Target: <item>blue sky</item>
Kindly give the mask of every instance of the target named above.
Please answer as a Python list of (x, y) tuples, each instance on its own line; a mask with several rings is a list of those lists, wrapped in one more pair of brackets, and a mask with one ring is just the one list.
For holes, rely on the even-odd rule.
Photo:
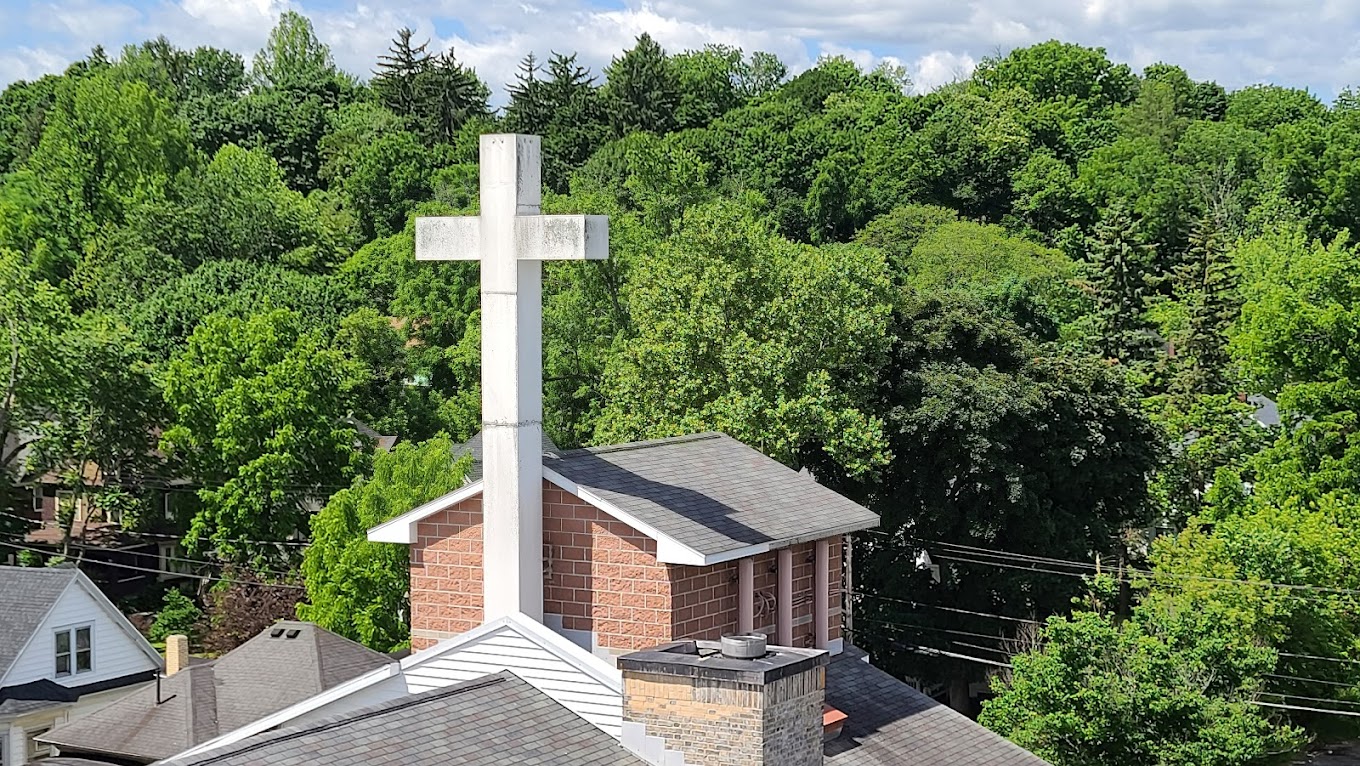
[(597, 71), (644, 30), (673, 51), (715, 42), (775, 52), (796, 72), (825, 54), (844, 54), (869, 67), (885, 59), (905, 66), (920, 91), (968, 74), (977, 60), (1019, 46), (1054, 38), (1106, 48), (1114, 59), (1139, 67), (1161, 60), (1183, 65), (1194, 78), (1213, 78), (1232, 89), (1260, 81), (1307, 87), (1328, 101), (1344, 86), (1360, 83), (1360, 0), (1025, 0), (779, 0), (777, 4), (721, 0), (347, 0), (0, 0), (0, 83), (58, 71), (99, 43), (112, 53), (122, 45), (163, 34), (182, 47), (209, 43), (248, 55), (261, 45), (279, 12), (289, 8), (308, 14), (344, 69), (365, 76), (398, 27), (410, 26), (438, 47), (451, 46), (497, 90), (512, 77), (516, 63), (526, 52), (574, 51)]

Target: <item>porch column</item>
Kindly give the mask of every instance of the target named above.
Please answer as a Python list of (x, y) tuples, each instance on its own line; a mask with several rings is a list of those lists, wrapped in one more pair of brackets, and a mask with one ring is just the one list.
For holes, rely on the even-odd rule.
[(776, 638), (776, 644), (780, 646), (793, 646), (793, 552), (790, 546), (778, 550), (777, 559), (778, 570)]
[(830, 575), (829, 562), (830, 556), (828, 540), (823, 539), (816, 542), (815, 547), (814, 602), (814, 627), (815, 649), (827, 649), (829, 642), (829, 603)]
[(744, 633), (754, 632), (754, 558), (748, 557), (738, 560), (738, 631)]

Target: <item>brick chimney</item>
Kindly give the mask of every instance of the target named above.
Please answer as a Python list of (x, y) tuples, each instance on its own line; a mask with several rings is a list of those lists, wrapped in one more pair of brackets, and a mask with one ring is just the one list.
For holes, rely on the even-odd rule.
[(167, 636), (165, 646), (165, 676), (171, 676), (187, 667), (189, 662), (189, 645), (187, 636), (178, 634)]
[(648, 734), (664, 739), (666, 747), (683, 753), (686, 763), (707, 766), (820, 766), (823, 761), (823, 713), (827, 651), (766, 645), (763, 634), (724, 637), (721, 642), (681, 641), (618, 657), (617, 663), (624, 680), (624, 721), (643, 724)]

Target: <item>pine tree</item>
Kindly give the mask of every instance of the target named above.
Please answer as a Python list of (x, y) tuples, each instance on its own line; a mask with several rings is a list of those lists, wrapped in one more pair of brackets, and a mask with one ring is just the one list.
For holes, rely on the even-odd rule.
[(1156, 343), (1156, 338), (1145, 316), (1146, 303), (1151, 294), (1153, 251), (1138, 240), (1133, 219), (1121, 205), (1110, 208), (1095, 229), (1095, 236), (1089, 240), (1091, 260), (1091, 284), (1096, 305), (1097, 345), (1104, 357), (1132, 365), (1147, 360)]
[(413, 29), (403, 27), (398, 32), (386, 54), (380, 56), (372, 82), (373, 89), (383, 104), (395, 113), (409, 119), (417, 115), (420, 108), (420, 96), (417, 83), (421, 75), (428, 71), (434, 58), (427, 52), (429, 40), (417, 46), (412, 44)]
[(552, 105), (547, 102), (546, 83), (538, 77), (543, 68), (534, 53), (530, 52), (519, 64), (515, 82), (506, 87), (510, 98), (506, 109), (505, 126), (508, 132), (543, 135), (552, 116)]
[(1240, 306), (1236, 294), (1237, 276), (1226, 245), (1224, 229), (1209, 217), (1198, 222), (1191, 235), (1191, 247), (1184, 261), (1175, 268), (1173, 276), (1173, 293), (1185, 310), (1184, 326), (1174, 339), (1177, 359), (1177, 370), (1172, 382), (1175, 390), (1182, 393), (1225, 393), (1229, 383), (1228, 371), (1230, 360), (1227, 350), (1227, 330), (1236, 317)]
[(491, 111), (489, 105), (490, 90), (471, 68), (465, 67), (456, 58), (451, 47), (448, 51), (434, 58), (431, 65), (417, 80), (421, 106), (419, 112), (417, 129), (430, 144), (451, 143), (465, 123), (471, 119), (490, 116)]
[(611, 122), (617, 135), (622, 136), (635, 131), (649, 131), (659, 134), (668, 133), (676, 127), (676, 113), (680, 99), (679, 87), (666, 53), (647, 33), (638, 37), (636, 46), (612, 61), (606, 71), (606, 84), (604, 88)]

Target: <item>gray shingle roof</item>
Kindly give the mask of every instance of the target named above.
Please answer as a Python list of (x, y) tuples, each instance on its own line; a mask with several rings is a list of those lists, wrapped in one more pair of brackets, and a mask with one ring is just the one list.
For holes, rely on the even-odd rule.
[(308, 623), (286, 621), (277, 623), (212, 663), (193, 665), (161, 681), (160, 704), (153, 684), (84, 717), (57, 728), (42, 737), (65, 752), (114, 755), (150, 759), (166, 758), (214, 737), (233, 730), (394, 660)]
[(1049, 766), (1047, 762), (888, 674), (863, 661), (865, 652), (848, 644), (841, 654), (833, 658), (827, 670), (826, 702), (847, 714), (842, 735), (824, 746), (825, 763), (829, 766), (897, 766), (906, 762), (916, 766)]
[[(466, 472), (464, 480), (466, 484), (481, 480), (483, 475), (482, 454), (482, 433), (478, 432), (465, 442), (454, 446), (453, 453), (455, 458), (470, 454), (473, 462)], [(545, 431), (542, 435), (541, 443), (544, 455), (556, 455), (559, 451), (557, 446)]]
[(0, 622), (0, 680), (4, 677), (34, 632), (38, 628), (59, 597), (78, 575), (78, 570), (72, 567), (39, 568), (0, 566), (0, 614), (5, 616)]
[(505, 766), (645, 766), (645, 762), (625, 750), (617, 741), (506, 670), (459, 684), (404, 697), (356, 712), (297, 727), (262, 734), (208, 753), (164, 762), (161, 766), (311, 766), (318, 763), (328, 766)]
[(870, 510), (819, 484), (810, 476), (791, 469), (723, 433), (706, 433), (682, 437), (569, 451), (545, 457), (544, 465), (660, 532), (705, 555), (716, 555), (763, 543), (796, 543), (879, 525), (879, 517)]

